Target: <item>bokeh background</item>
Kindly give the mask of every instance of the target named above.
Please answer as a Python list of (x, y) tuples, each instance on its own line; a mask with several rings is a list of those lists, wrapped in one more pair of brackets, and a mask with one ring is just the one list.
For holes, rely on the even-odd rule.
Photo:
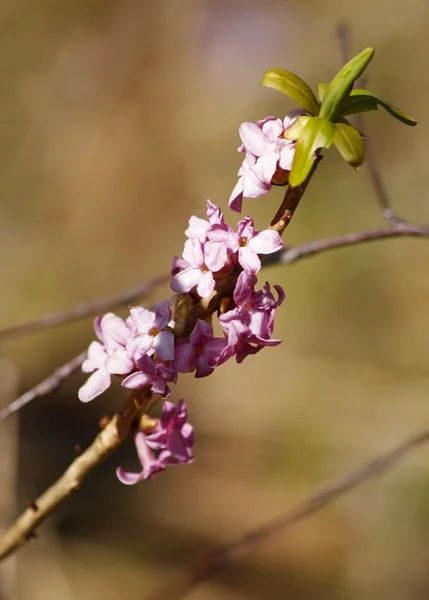
[[(294, 104), (272, 91), (257, 86), (265, 68), (282, 65), (313, 84), (331, 79), (341, 63), (334, 29), (341, 20), (351, 24), (353, 50), (375, 45), (378, 53), (370, 68), (370, 87), (414, 116), (420, 124), (413, 130), (380, 113), (366, 116), (366, 124), (397, 211), (413, 221), (429, 222), (428, 101), (429, 5), (426, 0), (361, 0), (358, 4), (336, 0), (3, 0), (0, 6), (0, 328), (124, 289), (170, 269), (172, 255), (181, 251), (187, 220), (192, 213), (204, 216), (206, 197), (225, 209), (242, 157), (236, 153), (239, 123), (287, 112)], [(292, 266), (267, 268), (266, 278), (285, 287), (288, 299), (279, 312), (276, 332), (285, 342), (248, 359), (242, 366), (228, 364), (204, 381), (183, 376), (172, 398), (186, 397), (197, 434), (197, 459), (191, 467), (172, 469), (150, 482), (127, 488), (116, 480), (115, 467), (137, 464), (131, 443), (110, 459), (40, 528), (39, 539), (0, 567), (2, 600), (113, 600), (132, 597), (140, 600), (214, 545), (229, 541), (289, 508), (324, 481), (340, 476), (429, 422), (429, 242), (403, 239), (336, 251)], [(423, 450), (406, 459), (392, 473), (362, 488), (284, 534), (280, 534), (192, 591), (189, 600), (375, 599), (402, 600), (429, 598), (429, 452)], [(0, 428), (0, 526), (4, 526), (60, 474), (73, 458), (76, 444), (87, 445), (96, 433), (100, 416), (112, 413), (124, 397), (119, 387), (88, 405), (80, 404), (76, 394), (85, 377), (78, 373), (54, 395), (38, 400)], [(383, 224), (365, 169), (355, 174), (329, 151), (285, 236), (289, 244)], [(90, 320), (3, 343), (0, 350), (1, 398), (2, 406), (84, 348), (94, 338)], [(245, 209), (264, 228), (281, 200), (281, 188), (259, 201), (246, 201)]]

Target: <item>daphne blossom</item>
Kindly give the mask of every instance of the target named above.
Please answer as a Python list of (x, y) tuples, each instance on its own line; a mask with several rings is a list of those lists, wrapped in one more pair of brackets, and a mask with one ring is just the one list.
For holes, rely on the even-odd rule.
[(110, 386), (112, 374), (121, 375), (127, 375), (134, 369), (134, 362), (127, 357), (126, 346), (127, 342), (134, 335), (134, 329), (132, 323), (125, 321), (111, 312), (101, 317), (97, 317), (94, 322), (94, 328), (99, 342), (94, 341), (89, 346), (87, 358), (82, 365), (83, 372), (92, 374), (84, 385), (79, 389), (78, 396), (81, 401), (88, 402), (105, 391)]
[(293, 160), (295, 148), (295, 143), (284, 138), (284, 133), (304, 111), (298, 109), (290, 112), (283, 120), (274, 116), (267, 117), (255, 123), (246, 122), (240, 125), (239, 132), (242, 144), (238, 149), (239, 152), (245, 152), (246, 156), (238, 173), (239, 178), (231, 194), (229, 201), (229, 207), (236, 212), (241, 212), (241, 208), (243, 196), (250, 198), (257, 198), (267, 193), (273, 184), (278, 185), (283, 185), (287, 183)]
[(129, 486), (145, 479), (149, 479), (157, 473), (164, 470), (167, 466), (175, 464), (185, 464), (193, 461), (192, 449), (195, 441), (193, 427), (187, 422), (187, 408), (185, 403), (182, 399), (176, 405), (166, 401), (163, 406), (161, 418), (157, 420), (155, 426), (147, 432), (143, 431), (138, 431), (135, 436), (135, 444), (142, 471), (135, 473), (126, 471), (119, 467), (116, 472), (121, 482)]

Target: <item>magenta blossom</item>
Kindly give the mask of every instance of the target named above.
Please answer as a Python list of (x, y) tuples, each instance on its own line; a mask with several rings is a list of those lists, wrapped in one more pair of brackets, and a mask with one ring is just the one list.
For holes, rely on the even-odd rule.
[(131, 389), (140, 389), (150, 385), (152, 392), (163, 397), (168, 397), (171, 391), (167, 384), (170, 382), (176, 383), (177, 379), (177, 372), (160, 359), (153, 360), (153, 358), (144, 353), (141, 357), (136, 360), (136, 366), (137, 370), (126, 377), (122, 382), (122, 386)]
[(179, 372), (183, 373), (192, 372), (195, 368), (195, 378), (205, 377), (213, 372), (219, 360), (222, 351), (226, 345), (226, 339), (214, 337), (213, 327), (204, 321), (199, 319), (196, 324), (191, 334), (188, 343), (184, 340), (177, 340), (175, 348), (175, 359), (172, 366)]
[(238, 148), (238, 152), (246, 151), (246, 157), (238, 173), (239, 179), (229, 199), (229, 207), (236, 212), (241, 212), (242, 197), (257, 198), (268, 192), (273, 184), (280, 185), (286, 184), (293, 160), (295, 148), (295, 142), (287, 140), (283, 137), (284, 132), (300, 115), (305, 114), (300, 108), (293, 111), (282, 120), (273, 116), (268, 117), (255, 123), (243, 123), (238, 130), (243, 144)]
[[(142, 469), (139, 473), (130, 473), (119, 467), (116, 472), (121, 482), (129, 486), (145, 479), (149, 479), (168, 465), (189, 463), (193, 461), (192, 449), (195, 439), (193, 428), (187, 421), (187, 410), (186, 405), (182, 399), (175, 405), (167, 401), (163, 405), (162, 414), (154, 429), (148, 433), (139, 431), (134, 438), (138, 456)], [(155, 456), (154, 451), (159, 455)]]
[(227, 345), (222, 353), (220, 362), (224, 362), (235, 354), (237, 362), (242, 362), (247, 355), (256, 353), (266, 346), (274, 346), (280, 344), (281, 340), (271, 338), (274, 327), (275, 310), (284, 300), (285, 296), (283, 290), (280, 286), (274, 286), (278, 295), (277, 301), (270, 290), (270, 285), (266, 282), (263, 290), (255, 293), (254, 288), (256, 281), (256, 276), (242, 271), (238, 279), (234, 295), (235, 308), (221, 315), (219, 321), (228, 341)]

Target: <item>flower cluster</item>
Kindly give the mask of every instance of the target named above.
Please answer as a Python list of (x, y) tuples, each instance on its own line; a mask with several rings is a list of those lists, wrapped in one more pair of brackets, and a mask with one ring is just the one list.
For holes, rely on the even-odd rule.
[[(112, 375), (120, 376), (122, 387), (134, 390), (148, 388), (162, 398), (170, 397), (170, 383), (176, 383), (179, 373), (194, 373), (197, 378), (207, 376), (233, 356), (238, 363), (265, 347), (278, 345), (281, 340), (273, 338), (275, 311), (285, 298), (282, 288), (265, 283), (261, 289), (257, 289), (257, 275), (261, 268), (261, 256), (275, 252), (283, 246), (280, 236), (274, 229), (256, 231), (252, 217), (244, 217), (234, 229), (227, 224), (220, 209), (207, 200), (207, 220), (192, 216), (185, 232), (187, 238), (182, 255), (173, 259), (171, 288), (177, 295), (174, 301), (161, 302), (152, 310), (137, 306), (130, 308), (129, 316), (125, 319), (110, 313), (96, 319), (94, 326), (98, 340), (91, 343), (82, 371), (92, 374), (79, 391), (80, 400), (87, 403), (110, 387)], [(294, 144), (281, 137), (284, 131), (299, 114), (295, 113), (282, 120), (270, 117), (255, 124), (244, 123), (239, 130), (246, 156), (238, 183), (232, 195), (231, 208), (239, 211), (243, 194), (254, 198), (268, 191), (272, 184), (284, 182), (291, 165)], [(143, 418), (133, 436), (141, 466), (139, 474), (117, 469), (117, 477), (127, 485), (149, 478), (169, 465), (192, 462), (193, 430), (187, 419), (187, 408), (182, 399), (177, 405), (164, 401), (161, 419)], [(221, 335), (215, 336), (213, 320), (216, 316)]]
[(241, 212), (243, 196), (250, 198), (257, 198), (265, 194), (270, 190), (272, 185), (284, 185), (288, 183), (288, 178), (292, 165), (295, 149), (295, 142), (289, 141), (284, 137), (285, 132), (295, 121), (298, 117), (306, 113), (301, 109), (294, 109), (282, 120), (274, 116), (267, 117), (255, 123), (243, 123), (238, 130), (243, 144), (238, 148), (238, 152), (246, 152), (245, 158), (238, 173), (239, 179), (231, 194), (229, 201), (229, 208), (236, 212)]
[(136, 473), (128, 472), (121, 468), (117, 468), (117, 476), (122, 483), (132, 485), (144, 479), (149, 479), (155, 474), (164, 470), (168, 465), (189, 463), (193, 461), (192, 449), (194, 442), (194, 434), (192, 426), (187, 421), (187, 407), (182, 399), (177, 405), (167, 401), (163, 404), (161, 419), (153, 419), (144, 414), (141, 420), (142, 425), (135, 435), (135, 443), (139, 460), (142, 468), (140, 472)]

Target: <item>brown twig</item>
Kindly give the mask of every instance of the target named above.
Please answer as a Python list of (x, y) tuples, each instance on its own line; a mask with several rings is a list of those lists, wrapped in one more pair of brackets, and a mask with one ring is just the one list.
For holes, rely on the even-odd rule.
[(285, 193), (282, 203), (270, 224), (270, 228), (276, 230), (281, 236), (289, 224), (307, 188), (310, 181), (316, 170), (319, 163), (323, 156), (319, 154), (315, 158), (314, 163), (309, 175), (301, 185), (294, 187), (288, 186)]
[(374, 459), (341, 478), (323, 487), (297, 505), (296, 507), (286, 512), (249, 532), (236, 541), (214, 550), (185, 570), (181, 577), (170, 585), (163, 587), (149, 596), (144, 600), (178, 600), (186, 596), (197, 584), (218, 572), (231, 562), (249, 553), (256, 545), (289, 529), (333, 502), (350, 491), (384, 473), (394, 466), (409, 452), (429, 442), (429, 430), (425, 430), (403, 442), (388, 452)]
[(0, 411), (0, 423), (21, 409), (36, 398), (42, 397), (52, 392), (56, 389), (70, 376), (79, 369), (86, 357), (87, 352), (86, 350), (58, 368), (44, 380), (28, 391), (20, 396), (7, 406)]
[(34, 500), (15, 522), (0, 537), (0, 560), (6, 557), (32, 537), (36, 528), (52, 511), (74, 491), (78, 489), (88, 474), (122, 444), (129, 434), (132, 423), (150, 399), (151, 392), (146, 388), (137, 392), (132, 392), (122, 408), (109, 422), (84, 452), (74, 460), (61, 477), (38, 498)]
[(128, 290), (116, 295), (102, 297), (94, 301), (80, 304), (71, 309), (45, 315), (33, 321), (13, 326), (0, 330), (0, 340), (36, 332), (49, 328), (65, 324), (94, 315), (105, 312), (114, 307), (125, 306), (139, 298), (148, 295), (169, 281), (170, 275), (163, 275), (155, 278)]
[(264, 261), (264, 266), (277, 263), (286, 264), (291, 264), (301, 259), (332, 250), (390, 238), (405, 237), (416, 237), (429, 238), (429, 227), (421, 225), (414, 225), (410, 223), (402, 222), (389, 227), (359, 232), (348, 233), (341, 235), (317, 240), (292, 247), (286, 247), (274, 254), (268, 255)]

